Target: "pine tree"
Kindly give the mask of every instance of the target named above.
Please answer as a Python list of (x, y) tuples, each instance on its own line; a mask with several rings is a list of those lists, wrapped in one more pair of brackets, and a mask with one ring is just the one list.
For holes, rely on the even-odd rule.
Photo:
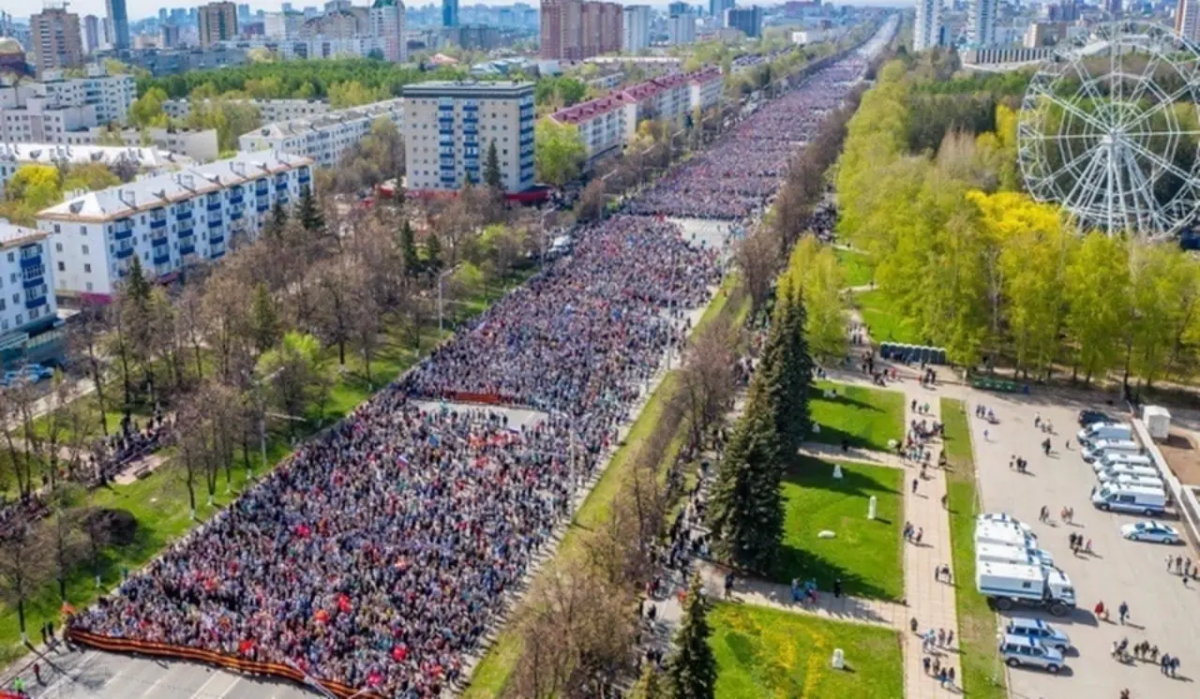
[(442, 254), (440, 241), (436, 234), (431, 232), (426, 242), (426, 256), (425, 265), (429, 271), (435, 274), (440, 271), (442, 265), (441, 254)]
[(632, 690), (631, 699), (667, 699), (666, 690), (658, 668), (651, 663), (647, 663), (640, 678)]
[(503, 189), (503, 184), (496, 144), (494, 138), (490, 144), (485, 165), (485, 181), (488, 186), (494, 190), (499, 191)]
[(759, 374), (777, 376), (767, 387), (772, 393), (772, 399), (776, 407), (775, 420), (784, 459), (789, 458), (803, 440), (810, 427), (808, 405), (812, 389), (812, 361), (807, 349), (807, 342), (804, 335), (805, 313), (800, 289), (793, 286), (786, 275), (781, 278), (776, 294), (769, 331), (763, 350)]
[(274, 300), (263, 283), (259, 282), (255, 287), (251, 311), (252, 333), (255, 347), (260, 354), (272, 348), (280, 338), (281, 328)]
[(302, 226), (306, 230), (312, 232), (323, 231), (325, 226), (323, 216), (310, 189), (305, 189), (302, 195), (299, 205), (299, 219)]
[(421, 263), (415, 242), (415, 235), (410, 222), (406, 218), (401, 229), (399, 242), (401, 250), (402, 261), (404, 266), (404, 271), (407, 276), (416, 276), (421, 271)]
[(133, 255), (128, 272), (128, 280), (126, 284), (126, 296), (138, 311), (147, 312), (151, 291), (150, 283), (146, 278), (138, 255)]
[(276, 240), (282, 239), (288, 217), (287, 211), (281, 202), (276, 201), (272, 209), (271, 217), (265, 224), (264, 232), (267, 237)]
[(734, 431), (716, 475), (710, 507), (709, 522), (713, 532), (718, 555), (741, 566), (763, 573), (771, 572), (775, 563), (783, 533), (784, 511), (781, 490), (783, 468), (775, 398), (779, 394), (777, 369), (760, 365), (751, 387), (745, 412)]
[(807, 317), (802, 288), (796, 285), (789, 301), (790, 311), (788, 315), (789, 323), (786, 334), (789, 349), (787, 353), (789, 359), (784, 377), (787, 386), (786, 390), (789, 395), (790, 412), (787, 417), (789, 426), (787, 437), (793, 441), (784, 443), (793, 450), (806, 438), (811, 429), (811, 416), (809, 404), (814, 393), (813, 376), (815, 365), (810, 354), (806, 332)]
[(702, 593), (700, 575), (695, 575), (692, 580), (685, 604), (684, 617), (674, 640), (676, 650), (669, 660), (666, 672), (669, 683), (667, 695), (670, 699), (714, 699), (717, 674), (716, 658), (708, 642), (711, 630), (707, 622), (707, 602)]

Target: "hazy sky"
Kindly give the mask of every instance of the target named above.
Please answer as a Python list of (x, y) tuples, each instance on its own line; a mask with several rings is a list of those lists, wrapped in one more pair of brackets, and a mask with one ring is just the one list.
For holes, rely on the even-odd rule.
[[(128, 13), (131, 20), (137, 20), (156, 15), (160, 7), (193, 7), (204, 3), (194, 0), (127, 0)], [(19, 17), (26, 17), (41, 5), (41, 0), (0, 0), (0, 9)], [(105, 0), (71, 0), (68, 9), (82, 16), (92, 14), (103, 17), (105, 13)], [(278, 11), (284, 0), (259, 0), (250, 2), (252, 10)], [(479, 3), (487, 5), (512, 4), (518, 0), (460, 0), (461, 6)], [(898, 5), (897, 0), (860, 0), (850, 3), (839, 2), (835, 4), (882, 5)], [(293, 0), (293, 6), (298, 9), (307, 6), (323, 6), (325, 0)], [(627, 2), (621, 1), (625, 4), (645, 4), (666, 6), (668, 0), (631, 0)], [(429, 4), (431, 0), (406, 0), (406, 5), (417, 6)], [(766, 5), (782, 4), (781, 0), (765, 0), (760, 3)], [(540, 0), (521, 0), (531, 5), (537, 5)], [(367, 0), (355, 0), (355, 4), (367, 4)], [(706, 0), (687, 0), (695, 5)], [(742, 0), (742, 4), (751, 4), (750, 0)]]

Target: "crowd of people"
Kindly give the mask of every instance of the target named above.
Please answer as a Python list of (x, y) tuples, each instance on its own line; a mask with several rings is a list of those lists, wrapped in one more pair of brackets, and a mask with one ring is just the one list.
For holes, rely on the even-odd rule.
[(156, 408), (154, 414), (147, 419), (144, 426), (138, 426), (136, 418), (127, 413), (124, 415), (118, 431), (113, 434), (98, 440), (93, 446), (93, 452), (82, 466), (86, 482), (95, 482), (102, 485), (113, 479), (132, 463), (156, 451), (163, 446), (169, 437), (170, 422), (160, 408)]
[(630, 213), (708, 219), (737, 220), (745, 218), (761, 208), (777, 189), (797, 148), (814, 137), (825, 115), (838, 107), (866, 68), (866, 57), (854, 56), (840, 61), (810, 77), (797, 89), (763, 106), (742, 121), (712, 147), (664, 176), (628, 206)]
[[(406, 376), (360, 407), (343, 422), (305, 446), (221, 514), (91, 608), (71, 618), (72, 628), (113, 637), (169, 644), (297, 667), (308, 676), (406, 699), (434, 698), (461, 673), (464, 655), (473, 648), (508, 590), (524, 575), (532, 556), (566, 514), (576, 479), (592, 470), (666, 351), (684, 337), (683, 311), (703, 305), (720, 276), (715, 251), (685, 241), (678, 226), (658, 216), (621, 215), (577, 229), (575, 250), (497, 304)], [(804, 129), (786, 125), (786, 113), (825, 109), (862, 64), (850, 58), (811, 78), (797, 93), (765, 105), (758, 119), (724, 139), (717, 156), (741, 160), (731, 171), (778, 176), (785, 158), (767, 148), (734, 147), (756, 122), (779, 142), (803, 140)], [(517, 427), (504, 412), (489, 407), (460, 411), (450, 404), (471, 400), (537, 408), (541, 416)], [(677, 555), (705, 542), (679, 541)], [(632, 211), (645, 213), (635, 198)]]

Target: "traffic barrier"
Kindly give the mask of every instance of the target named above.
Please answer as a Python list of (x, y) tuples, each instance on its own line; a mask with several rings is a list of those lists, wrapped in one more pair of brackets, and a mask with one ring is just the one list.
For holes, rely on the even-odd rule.
[(174, 646), (166, 644), (110, 637), (68, 628), (66, 634), (69, 639), (79, 644), (111, 652), (132, 653), (153, 656), (197, 661), (236, 671), (283, 678), (305, 685), (319, 684), (323, 689), (341, 699), (348, 699), (354, 696), (376, 696), (369, 692), (365, 692), (334, 681), (310, 679), (298, 669), (280, 664), (256, 661), (200, 649)]

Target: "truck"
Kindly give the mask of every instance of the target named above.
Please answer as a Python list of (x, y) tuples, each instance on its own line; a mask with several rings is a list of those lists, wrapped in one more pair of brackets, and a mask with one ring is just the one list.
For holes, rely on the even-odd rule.
[(1076, 607), (1076, 595), (1070, 580), (1064, 572), (1057, 568), (1027, 564), (999, 563), (979, 561), (976, 570), (976, 583), (978, 592), (987, 598), (990, 605), (1001, 611), (1007, 611), (1019, 606), (1031, 607), (1044, 609), (1054, 616), (1065, 616)]
[(977, 546), (981, 544), (993, 544), (1013, 546), (1024, 548), (1037, 548), (1037, 537), (1031, 533), (1026, 532), (1013, 525), (994, 522), (978, 522), (975, 529), (975, 542)]
[(975, 550), (977, 565), (982, 562), (1005, 563), (1017, 563), (1021, 564), (1053, 566), (1053, 557), (1039, 548), (1029, 548), (1000, 544), (977, 544)]

